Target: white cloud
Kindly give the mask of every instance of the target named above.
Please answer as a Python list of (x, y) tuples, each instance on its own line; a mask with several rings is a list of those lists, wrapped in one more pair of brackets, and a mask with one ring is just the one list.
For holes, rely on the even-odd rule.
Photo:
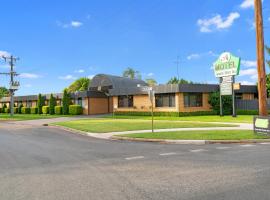
[(240, 81), (241, 85), (256, 85), (256, 83), (255, 82), (247, 81)]
[(151, 72), (147, 74), (147, 76), (151, 76), (149, 77), (154, 76), (154, 73)]
[[(240, 7), (243, 9), (254, 8), (254, 0), (245, 0), (241, 3)], [(262, 1), (263, 3), (263, 0)]]
[(61, 21), (57, 21), (56, 23), (59, 27), (66, 28), (78, 28), (82, 26), (84, 24), (82, 22), (78, 21), (72, 21), (68, 23), (62, 23)]
[(257, 67), (257, 61), (246, 60), (242, 60), (241, 63), (242, 66), (247, 67)]
[(96, 75), (89, 75), (88, 78), (90, 79), (94, 79), (92, 78)]
[(64, 80), (74, 80), (77, 78), (72, 75), (67, 75), (65, 76), (60, 76), (57, 78)]
[(80, 70), (76, 70), (73, 72), (78, 73), (84, 73), (86, 71), (83, 69), (78, 69)]
[(35, 79), (42, 77), (43, 76), (37, 75), (39, 74), (27, 73), (22, 73), (18, 76), (22, 78)]
[(3, 56), (11, 56), (9, 55), (11, 54), (6, 51), (0, 51), (0, 58)]
[(187, 57), (188, 60), (198, 59), (204, 56), (210, 56), (217, 57), (218, 55), (212, 51), (207, 51), (209, 52), (199, 53), (193, 53), (188, 56)]
[(220, 14), (218, 14), (211, 18), (207, 19), (199, 19), (197, 22), (197, 23), (200, 28), (200, 32), (207, 33), (212, 32), (216, 30), (228, 29), (228, 28), (232, 26), (235, 20), (240, 17), (240, 14), (237, 12), (231, 12), (226, 18), (222, 18)]
[(258, 77), (257, 70), (258, 69), (252, 69), (254, 68), (250, 69), (240, 70), (240, 72), (239, 76), (247, 76), (251, 79), (253, 80), (257, 80), (257, 75)]
[(200, 58), (200, 54), (194, 53), (192, 54), (191, 54), (188, 56), (187, 57), (188, 60), (196, 59)]
[(23, 87), (30, 88), (33, 86), (30, 84), (26, 84), (24, 85), (23, 86)]

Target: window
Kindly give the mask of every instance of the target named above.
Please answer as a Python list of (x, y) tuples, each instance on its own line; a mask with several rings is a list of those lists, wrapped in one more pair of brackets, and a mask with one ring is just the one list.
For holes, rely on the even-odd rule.
[(77, 100), (77, 104), (81, 106), (82, 106), (82, 98), (78, 98)]
[(240, 100), (243, 99), (243, 95), (241, 94), (235, 94), (235, 98)]
[(155, 103), (156, 107), (175, 107), (175, 94), (173, 93), (169, 93), (165, 94), (156, 94), (155, 97)]
[(129, 95), (125, 96), (118, 96), (118, 106), (119, 108), (124, 107), (133, 107), (133, 96)]
[(202, 93), (184, 93), (184, 106), (187, 107), (202, 107), (203, 105), (202, 97)]

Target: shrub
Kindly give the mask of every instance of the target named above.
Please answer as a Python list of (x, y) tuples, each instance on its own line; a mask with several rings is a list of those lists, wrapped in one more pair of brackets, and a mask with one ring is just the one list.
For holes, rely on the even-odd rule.
[(6, 108), (8, 107), (4, 108), (4, 113), (10, 113), (10, 108)]
[(83, 111), (82, 106), (78, 105), (69, 105), (69, 114), (74, 115), (78, 115), (82, 114)]
[(42, 114), (43, 112), (42, 108), (45, 104), (45, 100), (44, 95), (43, 97), (40, 93), (38, 96), (37, 106), (38, 108), (38, 114)]
[(37, 114), (38, 112), (38, 108), (36, 107), (31, 107), (30, 109), (30, 113), (33, 114)]
[(14, 110), (14, 114), (17, 114), (18, 112), (18, 107), (14, 107), (13, 110)]
[(42, 109), (42, 113), (45, 114), (49, 114), (49, 106), (43, 106)]
[(49, 114), (53, 115), (54, 113), (55, 115), (55, 110), (54, 109), (56, 105), (56, 98), (52, 95), (54, 94), (51, 94), (49, 102)]
[(23, 104), (20, 104), (18, 108), (18, 113), (21, 114), (22, 112)]
[(3, 113), (3, 108), (0, 108), (0, 113)]
[[(209, 95), (208, 103), (211, 105), (213, 110), (219, 114), (220, 114), (220, 93), (218, 92), (214, 92)], [(232, 113), (232, 96), (222, 96), (222, 100), (223, 112), (224, 115), (228, 115)]]
[(258, 115), (259, 114), (258, 110), (237, 110), (237, 115)]
[(69, 94), (65, 88), (63, 95), (62, 103), (63, 103), (62, 113), (65, 115), (68, 115), (69, 113), (69, 106), (71, 103), (70, 95)]
[(55, 109), (54, 107), (55, 114), (60, 115), (62, 114), (62, 106), (55, 106)]
[(21, 113), (24, 114), (30, 114), (30, 108), (26, 107), (22, 107), (21, 109)]

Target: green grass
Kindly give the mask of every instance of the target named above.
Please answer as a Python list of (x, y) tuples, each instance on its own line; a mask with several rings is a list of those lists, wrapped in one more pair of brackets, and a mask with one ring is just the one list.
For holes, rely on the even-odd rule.
[[(55, 123), (54, 124), (63, 126), (75, 129), (84, 131), (97, 133), (116, 132), (126, 131), (139, 130), (150, 130), (151, 128), (151, 120), (126, 119), (82, 119), (84, 120), (79, 120), (63, 122)], [(235, 125), (205, 123), (191, 122), (171, 121), (159, 120), (161, 121), (156, 121), (154, 124), (154, 128), (157, 129), (180, 128), (184, 128), (205, 127), (235, 127)]]
[(27, 120), (44, 119), (54, 118), (61, 117), (66, 117), (63, 115), (47, 115), (31, 114), (14, 114), (14, 116), (12, 117), (10, 117), (10, 114), (5, 114), (1, 113), (0, 116), (0, 121), (4, 121), (6, 120), (8, 121), (13, 120), (20, 121)]
[(256, 139), (270, 139), (270, 137), (264, 136), (259, 136), (254, 134), (253, 131), (245, 130), (212, 130), (208, 131), (186, 131), (170, 132), (150, 133), (144, 133), (117, 135), (123, 137), (135, 138), (154, 139), (162, 139), (181, 140), (235, 140)]
[[(213, 115), (209, 116), (195, 116), (177, 117), (166, 117), (162, 116), (158, 117), (159, 116), (154, 117), (155, 120), (161, 120), (180, 121), (191, 121), (196, 122), (194, 121), (205, 122), (221, 122), (240, 123), (252, 123), (253, 121), (253, 115), (240, 115), (235, 118), (231, 116), (224, 116), (222, 117), (218, 116)], [(149, 116), (114, 116), (114, 118), (118, 119), (151, 119), (151, 117)], [(107, 116), (107, 118), (113, 118), (112, 116)]]

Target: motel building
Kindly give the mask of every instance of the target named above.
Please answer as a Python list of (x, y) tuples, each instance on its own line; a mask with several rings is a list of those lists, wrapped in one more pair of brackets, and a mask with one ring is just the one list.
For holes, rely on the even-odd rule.
[[(83, 114), (88, 115), (103, 114), (117, 112), (147, 112), (151, 111), (151, 102), (148, 96), (148, 92), (144, 88), (148, 85), (143, 80), (133, 79), (110, 75), (102, 74), (98, 74), (93, 78), (91, 83), (89, 86), (88, 91), (72, 93), (71, 96), (73, 104), (77, 104), (83, 106)], [(185, 112), (212, 111), (211, 107), (208, 102), (209, 93), (219, 91), (219, 85), (211, 84), (167, 84), (165, 85), (159, 85), (152, 87), (155, 94), (153, 101), (153, 108), (155, 112)], [(236, 100), (242, 102), (241, 106), (248, 101), (255, 101), (258, 97), (257, 87), (255, 86), (242, 85), (240, 89), (236, 91)], [(22, 103), (24, 107), (36, 107), (38, 95), (30, 95), (28, 96), (18, 96), (14, 97), (15, 107), (19, 107)], [(9, 107), (10, 97), (5, 97), (0, 100), (0, 108), (5, 104)], [(61, 105), (63, 93), (57, 93), (53, 95), (57, 98), (57, 105)], [(50, 94), (45, 94), (45, 105), (49, 105)], [(239, 109), (246, 109), (243, 106)], [(240, 107), (237, 104), (237, 110)], [(255, 104), (254, 110), (257, 109)]]

